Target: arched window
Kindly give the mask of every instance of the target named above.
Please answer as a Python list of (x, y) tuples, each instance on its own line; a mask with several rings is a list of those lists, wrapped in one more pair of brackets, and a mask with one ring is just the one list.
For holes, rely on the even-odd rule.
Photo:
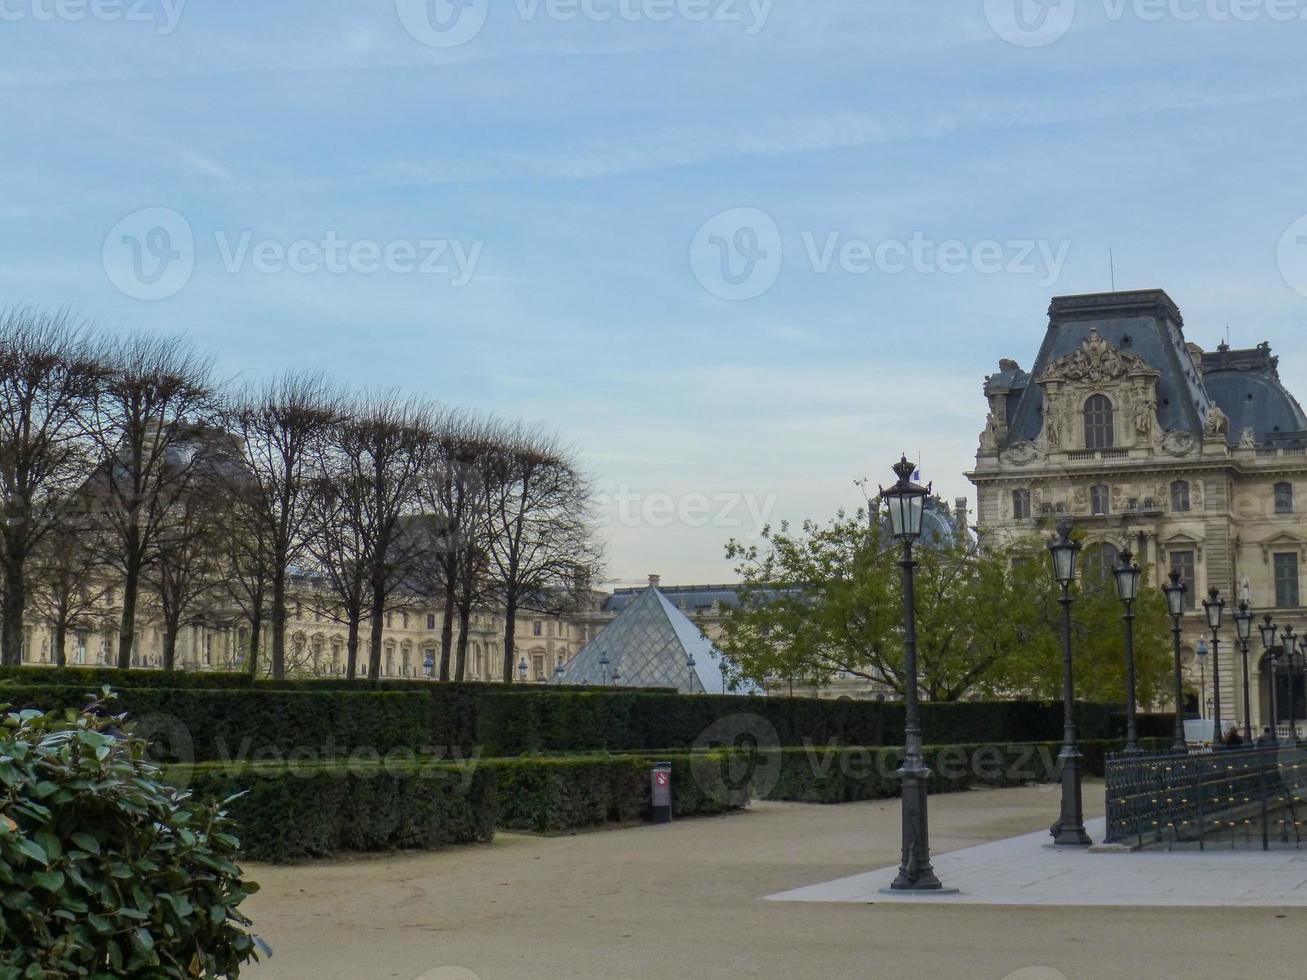
[(1107, 584), (1113, 581), (1114, 569), (1119, 562), (1119, 550), (1110, 543), (1088, 545), (1084, 552), (1082, 562), (1084, 584)]
[(1085, 402), (1084, 413), (1085, 447), (1090, 450), (1114, 447), (1114, 414), (1111, 402), (1105, 395), (1095, 394)]
[(1190, 510), (1190, 490), (1188, 481), (1178, 480), (1173, 482), (1170, 487), (1171, 499), (1171, 511), (1176, 512), (1186, 512)]
[(1105, 485), (1095, 485), (1090, 488), (1090, 499), (1091, 513), (1095, 515), (1105, 515), (1109, 513), (1109, 488)]
[(1282, 482), (1275, 485), (1274, 490), (1275, 513), (1280, 514), (1293, 513), (1293, 487), (1291, 483)]

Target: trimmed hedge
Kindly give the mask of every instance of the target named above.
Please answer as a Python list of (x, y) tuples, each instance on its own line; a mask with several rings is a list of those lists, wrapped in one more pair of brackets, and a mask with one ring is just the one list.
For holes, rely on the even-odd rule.
[(226, 808), (238, 825), (245, 858), (286, 863), (340, 852), (406, 849), (432, 849), (453, 844), (486, 842), (492, 839), (496, 816), (495, 778), (492, 770), (473, 767), (466, 771), (447, 764), (372, 765), (328, 765), (180, 767), (169, 772), (168, 779), (191, 788), (199, 799), (224, 799), (244, 792)]
[[(632, 690), (505, 689), (490, 685), (408, 685), (399, 690), (245, 688), (223, 689), (149, 687), (119, 688), (121, 705), (163, 744), (162, 759), (235, 762), (291, 756), (312, 760), (364, 751), (383, 754), (402, 748), (468, 753), (476, 747), (490, 757), (581, 752), (671, 752), (688, 750), (720, 720), (754, 714), (770, 724), (778, 744), (893, 745), (902, 738), (903, 706), (897, 703), (778, 698), (695, 696)], [(1061, 737), (1062, 711), (1060, 704), (1035, 702), (925, 703), (922, 708), (926, 738), (938, 744), (1045, 741)], [(44, 708), (82, 706), (93, 686), (37, 685), (0, 681), (0, 702)], [(1119, 738), (1124, 730), (1124, 712), (1112, 706), (1081, 704), (1077, 707), (1081, 739)], [(1172, 715), (1141, 716), (1141, 737), (1170, 737)]]

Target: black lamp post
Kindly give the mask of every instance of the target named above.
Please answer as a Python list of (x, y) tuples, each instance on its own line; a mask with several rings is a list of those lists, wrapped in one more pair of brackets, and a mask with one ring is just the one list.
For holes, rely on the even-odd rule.
[(1063, 522), (1048, 545), (1053, 565), (1054, 576), (1061, 588), (1063, 663), (1064, 741), (1059, 758), (1061, 765), (1061, 815), (1050, 831), (1056, 845), (1089, 846), (1092, 842), (1084, 828), (1082, 794), (1083, 758), (1078, 748), (1077, 731), (1074, 715), (1073, 663), (1071, 645), (1071, 603), (1070, 588), (1075, 579), (1077, 557), (1081, 548), (1080, 542), (1071, 539), (1071, 522)]
[(695, 692), (696, 670), (697, 664), (692, 652), (688, 654), (687, 665), (689, 673), (689, 693), (693, 694)]
[(1215, 739), (1219, 741), (1225, 735), (1221, 718), (1221, 698), (1219, 652), (1219, 630), (1222, 624), (1222, 617), (1226, 601), (1220, 597), (1220, 590), (1214, 586), (1209, 589), (1208, 598), (1202, 601), (1211, 635), (1211, 650), (1213, 666), (1213, 711)]
[(1178, 571), (1172, 571), (1169, 576), (1170, 584), (1163, 587), (1172, 621), (1174, 670), (1175, 726), (1175, 738), (1172, 749), (1178, 753), (1187, 753), (1187, 743), (1184, 727), (1184, 717), (1181, 651), (1181, 619), (1184, 613), (1184, 599), (1187, 589)]
[(1278, 738), (1278, 723), (1279, 717), (1276, 666), (1276, 658), (1272, 650), (1276, 643), (1278, 627), (1273, 622), (1271, 614), (1267, 613), (1258, 628), (1265, 653), (1265, 658), (1269, 668), (1270, 676), (1271, 706), (1271, 725), (1273, 734)]
[(1241, 599), (1233, 616), (1236, 627), (1236, 635), (1241, 648), (1243, 680), (1243, 710), (1245, 718), (1245, 738), (1250, 745), (1253, 739), (1250, 709), (1250, 677), (1248, 656), (1253, 616), (1246, 601)]
[(1296, 744), (1296, 699), (1295, 695), (1296, 653), (1299, 639), (1295, 634), (1291, 625), (1285, 625), (1281, 633), (1282, 654), (1288, 678), (1289, 724), (1289, 739)]
[(922, 487), (910, 481), (916, 467), (903, 456), (893, 468), (898, 480), (890, 489), (881, 488), (881, 497), (887, 508), (892, 535), (902, 544), (902, 556), (899, 562), (902, 572), (904, 616), (905, 718), (905, 758), (898, 774), (902, 780), (902, 857), (900, 869), (890, 888), (896, 891), (940, 891), (942, 886), (933, 869), (930, 857), (927, 809), (927, 782), (931, 772), (924, 763), (918, 693), (918, 674), (913, 583), (914, 562), (912, 552), (913, 543), (921, 536), (925, 501), (930, 487)]
[(1126, 752), (1130, 754), (1140, 753), (1137, 736), (1136, 703), (1136, 679), (1133, 636), (1133, 604), (1136, 599), (1141, 570), (1129, 550), (1121, 552), (1120, 563), (1114, 572), (1119, 599), (1124, 603), (1126, 687), (1127, 709), (1127, 725)]
[(602, 686), (608, 686), (608, 668), (611, 662), (605, 652), (601, 651), (601, 654), (598, 663), (601, 669), (602, 681)]

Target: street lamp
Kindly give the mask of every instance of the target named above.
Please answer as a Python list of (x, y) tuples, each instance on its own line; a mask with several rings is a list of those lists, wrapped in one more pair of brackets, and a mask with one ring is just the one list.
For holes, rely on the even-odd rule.
[(1296, 745), (1296, 713), (1295, 680), (1298, 637), (1290, 625), (1285, 625), (1282, 630), (1281, 636), (1282, 650), (1288, 677), (1289, 727), (1290, 738)]
[(1250, 680), (1248, 656), (1253, 617), (1246, 600), (1241, 600), (1233, 617), (1235, 621), (1237, 638), (1241, 648), (1243, 675), (1243, 710), (1245, 718), (1245, 737), (1250, 745), (1253, 740), (1250, 709)]
[(520, 680), (524, 683), (526, 682), (528, 670), (528, 664), (524, 657), (522, 657), (518, 665), (518, 669)]
[(925, 501), (931, 489), (911, 482), (916, 467), (904, 457), (892, 467), (898, 481), (889, 489), (880, 488), (880, 496), (887, 509), (892, 536), (902, 544), (902, 557), (898, 563), (902, 571), (904, 622), (905, 712), (905, 751), (903, 763), (898, 773), (902, 780), (902, 857), (900, 869), (890, 888), (896, 891), (941, 891), (943, 886), (934, 871), (930, 860), (927, 803), (927, 784), (930, 774), (923, 757), (921, 721), (918, 700), (918, 674), (913, 583), (913, 544), (921, 536)]
[(1184, 720), (1181, 651), (1181, 618), (1184, 613), (1184, 599), (1187, 589), (1178, 571), (1172, 571), (1169, 576), (1170, 584), (1163, 587), (1172, 621), (1174, 669), (1175, 727), (1175, 740), (1173, 744), (1173, 750), (1178, 753), (1187, 753), (1187, 744), (1184, 727)]
[(1124, 604), (1126, 681), (1127, 711), (1127, 723), (1126, 754), (1136, 754), (1140, 752), (1137, 737), (1136, 704), (1136, 679), (1133, 636), (1133, 607), (1142, 570), (1128, 549), (1120, 553), (1120, 564), (1113, 570), (1119, 597)]
[(1211, 631), (1211, 651), (1213, 663), (1213, 711), (1215, 739), (1220, 740), (1224, 734), (1221, 716), (1221, 698), (1219, 652), (1219, 632), (1226, 600), (1220, 597), (1220, 590), (1213, 585), (1208, 592), (1208, 597), (1202, 603), (1207, 619), (1208, 626)]
[(434, 675), (435, 660), (433, 655), (428, 654), (423, 662), (423, 666), (428, 679), (432, 679)]
[(1063, 664), (1064, 742), (1059, 758), (1061, 765), (1061, 811), (1059, 819), (1050, 830), (1056, 845), (1086, 846), (1092, 843), (1084, 827), (1082, 795), (1082, 776), (1083, 758), (1078, 748), (1074, 708), (1073, 665), (1071, 645), (1071, 603), (1070, 588), (1075, 579), (1076, 563), (1082, 545), (1071, 538), (1072, 523), (1065, 521), (1058, 526), (1057, 533), (1048, 543), (1055, 579), (1061, 588)]
[(1270, 673), (1272, 731), (1278, 739), (1278, 722), (1279, 718), (1276, 664), (1276, 656), (1271, 650), (1276, 644), (1278, 627), (1273, 622), (1271, 614), (1267, 613), (1264, 617), (1263, 622), (1259, 627), (1266, 660)]
[(608, 668), (611, 662), (607, 656), (606, 652), (601, 651), (601, 654), (598, 663), (601, 669), (602, 682), (602, 686), (608, 686)]
[(1210, 652), (1205, 639), (1200, 637), (1195, 648), (1195, 656), (1200, 666), (1200, 718), (1205, 720), (1209, 717), (1208, 710), (1210, 706), (1210, 702), (1206, 695), (1206, 682), (1205, 669), (1206, 659)]

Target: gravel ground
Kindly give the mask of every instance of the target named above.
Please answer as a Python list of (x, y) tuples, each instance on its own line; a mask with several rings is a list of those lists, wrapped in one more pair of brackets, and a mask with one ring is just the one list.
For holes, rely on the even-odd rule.
[[(264, 889), (246, 904), (259, 932), (274, 946), (275, 958), (241, 974), (257, 980), (382, 980), (633, 980), (677, 978), (966, 978), (970, 980), (1092, 980), (1307, 975), (1307, 909), (1074, 908), (795, 904), (763, 901), (764, 896), (898, 862), (899, 821), (897, 800), (827, 807), (767, 802), (730, 816), (553, 838), (501, 834), (492, 845), (437, 852), (356, 858), (289, 868), (251, 865), (248, 870)], [(942, 795), (931, 799), (933, 846), (939, 852), (1038, 830), (1056, 816), (1057, 796), (1048, 786)], [(1086, 787), (1087, 816), (1103, 812), (1100, 784)]]

